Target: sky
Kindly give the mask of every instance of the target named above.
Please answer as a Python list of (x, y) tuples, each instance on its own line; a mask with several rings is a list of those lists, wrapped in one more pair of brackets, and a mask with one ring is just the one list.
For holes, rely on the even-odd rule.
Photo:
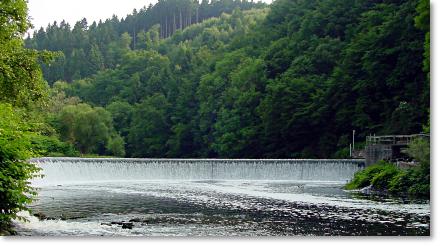
[[(34, 26), (33, 30), (37, 30), (41, 27), (47, 27), (48, 24), (57, 21), (58, 24), (63, 20), (65, 20), (73, 27), (75, 23), (85, 17), (90, 25), (94, 21), (105, 20), (112, 17), (115, 13), (119, 18), (124, 17), (132, 12), (134, 8), (139, 9), (150, 4), (150, 3), (155, 4), (158, 0), (28, 0), (29, 15), (32, 23)], [(262, 0), (265, 2), (270, 2), (273, 0)], [(29, 33), (33, 32), (31, 29)]]
[(139, 9), (150, 4), (150, 3), (155, 4), (158, 0), (28, 0), (29, 15), (35, 30), (37, 30), (41, 27), (47, 27), (48, 24), (57, 21), (59, 24), (62, 20), (66, 20), (73, 28), (73, 24), (85, 17), (90, 25), (94, 21), (104, 20), (112, 17), (115, 13), (119, 18), (124, 17), (132, 12), (134, 8)]

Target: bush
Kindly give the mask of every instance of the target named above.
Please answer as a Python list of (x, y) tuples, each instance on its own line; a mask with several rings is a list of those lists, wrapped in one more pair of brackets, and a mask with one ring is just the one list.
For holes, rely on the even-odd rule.
[(429, 198), (430, 196), (430, 142), (426, 139), (420, 138), (414, 140), (409, 146), (408, 150), (408, 154), (420, 163), (417, 167), (413, 168), (413, 174), (411, 177), (411, 181), (412, 185), (408, 188), (408, 194), (411, 196)]
[(374, 188), (381, 189), (388, 189), (389, 184), (390, 182), (395, 176), (399, 174), (399, 169), (395, 166), (391, 164), (388, 164), (383, 166), (381, 171), (373, 176), (371, 180), (371, 184)]
[(378, 174), (385, 170), (387, 166), (392, 165), (384, 161), (381, 161), (376, 164), (370, 166), (365, 169), (355, 173), (354, 177), (351, 182), (348, 183), (345, 187), (345, 188), (350, 190), (354, 189), (358, 189), (366, 187), (370, 185), (374, 177)]
[(349, 148), (343, 148), (339, 150), (333, 155), (333, 158), (338, 159), (343, 159), (350, 158), (350, 152)]
[(409, 146), (407, 153), (420, 163), (418, 166), (404, 170), (401, 170), (392, 164), (382, 161), (356, 173), (352, 181), (345, 186), (346, 189), (358, 189), (372, 185), (373, 188), (380, 190), (386, 190), (393, 195), (401, 195), (422, 198), (429, 198), (430, 194), (430, 158), (429, 141), (422, 139), (415, 139)]
[(32, 144), (34, 149), (37, 154), (41, 156), (60, 157), (74, 157), (79, 156), (79, 151), (76, 150), (72, 144), (60, 141), (58, 138), (54, 137), (42, 136), (39, 135), (32, 137)]
[(402, 171), (400, 172), (391, 179), (389, 183), (388, 190), (390, 193), (397, 194), (404, 193), (408, 191), (410, 187), (414, 184), (414, 169), (407, 169), (409, 170)]
[(415, 184), (409, 188), (408, 193), (410, 196), (415, 197), (420, 197), (429, 198), (430, 194), (430, 184), (422, 183), (417, 183)]

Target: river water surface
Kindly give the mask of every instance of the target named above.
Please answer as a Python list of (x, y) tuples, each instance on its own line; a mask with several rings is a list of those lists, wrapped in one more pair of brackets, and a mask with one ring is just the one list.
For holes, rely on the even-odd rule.
[(41, 219), (24, 214), (30, 221), (26, 223), (17, 222), (18, 235), (43, 236), (284, 236), (309, 235), (430, 235), (430, 207), (427, 201), (412, 202), (389, 199), (374, 199), (347, 192), (341, 189), (347, 180), (318, 181), (314, 180), (216, 180), (211, 179), (187, 180), (166, 179), (154, 180), (82, 180), (78, 182), (61, 182), (67, 178), (66, 172), (72, 175), (72, 164), (62, 170), (58, 170), (60, 177), (66, 174), (66, 178), (59, 179), (50, 176), (56, 163), (50, 163), (50, 168), (43, 166), (46, 174), (46, 182), (35, 182), (40, 188), (38, 199), (32, 204), (32, 214), (38, 214)]

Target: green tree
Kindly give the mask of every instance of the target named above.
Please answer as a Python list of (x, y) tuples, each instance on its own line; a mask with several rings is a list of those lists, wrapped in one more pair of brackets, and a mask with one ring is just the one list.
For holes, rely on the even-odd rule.
[(118, 135), (114, 136), (109, 139), (108, 140), (106, 147), (107, 151), (111, 154), (118, 157), (125, 157), (125, 143), (122, 137)]
[(108, 153), (121, 155), (123, 153), (121, 145), (120, 136), (115, 131), (110, 113), (101, 107), (93, 108), (87, 104), (80, 104), (76, 105), (69, 105), (63, 108), (59, 114), (56, 121), (56, 126), (60, 133), (63, 140), (75, 145), (80, 150), (82, 154), (89, 154), (93, 153), (102, 154)]
[(425, 47), (423, 67), (425, 72), (429, 73), (430, 71), (430, 1), (428, 0), (420, 0), (418, 4), (416, 9), (418, 14), (415, 18), (415, 23), (416, 27), (425, 32), (425, 42), (424, 49)]
[[(191, 1), (164, 0), (120, 20), (116, 17), (84, 29), (78, 23), (75, 33), (85, 30), (89, 44), (68, 48), (69, 32), (55, 24), (35, 34), (35, 38), (28, 41), (32, 47), (60, 48), (70, 54), (74, 49), (88, 51), (95, 44), (103, 54), (106, 69), (68, 85), (64, 90), (66, 97), (76, 96), (88, 103), (111, 110), (114, 125), (127, 144), (127, 156), (188, 157), (269, 157), (274, 158), (315, 157), (326, 158), (346, 156), (351, 138), (350, 131), (356, 130), (356, 142), (371, 134), (419, 133), (429, 116), (429, 83), (423, 69), (425, 35), (428, 29), (427, 5), (413, 0), (391, 1), (319, 0), (301, 1), (277, 0), (267, 9), (243, 10), (261, 5), (245, 1), (218, 0), (199, 3)], [(62, 45), (56, 44), (56, 32), (62, 33)], [(159, 101), (159, 94), (166, 106), (158, 106), (155, 102)], [(158, 119), (143, 119), (144, 115), (156, 115)]]
[(167, 151), (166, 143), (169, 136), (170, 128), (167, 115), (170, 106), (163, 94), (155, 94), (154, 95), (145, 99), (139, 104), (136, 105), (133, 113), (133, 117), (127, 142), (133, 157), (152, 157), (163, 156)]
[(28, 180), (37, 176), (36, 174), (39, 170), (36, 166), (27, 162), (29, 158), (33, 155), (32, 150), (32, 144), (31, 140), (36, 134), (30, 125), (26, 124), (21, 113), (14, 110), (10, 104), (0, 103), (0, 235), (9, 228), (12, 219), (17, 219), (26, 220), (16, 214), (23, 210), (29, 210), (26, 206), (32, 201), (32, 197), (36, 195), (36, 190), (29, 185)]
[(133, 113), (133, 106), (127, 102), (123, 101), (114, 101), (107, 106), (106, 109), (110, 112), (113, 119), (113, 123), (115, 128), (118, 132), (120, 135), (125, 137), (128, 135), (129, 127), (130, 127)]
[(262, 98), (262, 91), (264, 87), (265, 77), (264, 73), (265, 69), (263, 61), (246, 58), (242, 62), (235, 70), (231, 71), (230, 77), (231, 79), (231, 85), (225, 92), (224, 96), (225, 100), (219, 112), (218, 119), (214, 126), (215, 130), (214, 135), (215, 138), (213, 147), (221, 157), (234, 157), (239, 158), (244, 156), (249, 157), (258, 157), (262, 149), (259, 139), (261, 121), (257, 111), (257, 108)]
[(409, 146), (408, 145), (407, 153), (421, 164), (422, 167), (425, 168), (429, 169), (430, 161), (430, 144), (427, 140), (422, 138), (418, 138), (411, 142)]
[(27, 6), (24, 0), (6, 0), (0, 2), (0, 235), (10, 229), (11, 219), (25, 219), (18, 215), (18, 211), (28, 210), (27, 206), (36, 194), (34, 189), (30, 185), (28, 180), (36, 176), (39, 170), (35, 165), (28, 163), (28, 159), (36, 154), (31, 151), (33, 148), (31, 138), (38, 135), (37, 124), (33, 124), (34, 120), (27, 111), (32, 107), (43, 102), (45, 98), (47, 85), (42, 78), (42, 73), (37, 60), (47, 61), (51, 58), (49, 53), (35, 51), (24, 48), (22, 37), (29, 26), (27, 18)]
[(98, 46), (95, 44), (94, 46), (93, 44), (88, 55), (90, 67), (88, 69), (87, 76), (91, 75), (99, 71), (104, 69), (104, 59), (102, 54)]
[(0, 101), (8, 102), (15, 106), (26, 106), (31, 102), (35, 102), (45, 97), (46, 89), (47, 85), (42, 78), (41, 70), (37, 61), (39, 59), (47, 61), (51, 58), (49, 53), (30, 50), (23, 47), (24, 42), (21, 38), (24, 34), (29, 26), (27, 18), (27, 8), (26, 1), (20, 0), (15, 1), (9, 0), (0, 2), (0, 89)]

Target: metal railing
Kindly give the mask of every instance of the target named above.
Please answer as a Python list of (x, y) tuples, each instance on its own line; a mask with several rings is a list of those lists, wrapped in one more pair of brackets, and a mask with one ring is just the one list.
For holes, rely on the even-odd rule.
[(378, 144), (391, 145), (407, 145), (412, 141), (417, 138), (427, 138), (431, 137), (427, 134), (414, 134), (412, 135), (395, 135), (375, 136), (367, 136), (366, 138), (366, 142), (367, 146), (370, 145)]

